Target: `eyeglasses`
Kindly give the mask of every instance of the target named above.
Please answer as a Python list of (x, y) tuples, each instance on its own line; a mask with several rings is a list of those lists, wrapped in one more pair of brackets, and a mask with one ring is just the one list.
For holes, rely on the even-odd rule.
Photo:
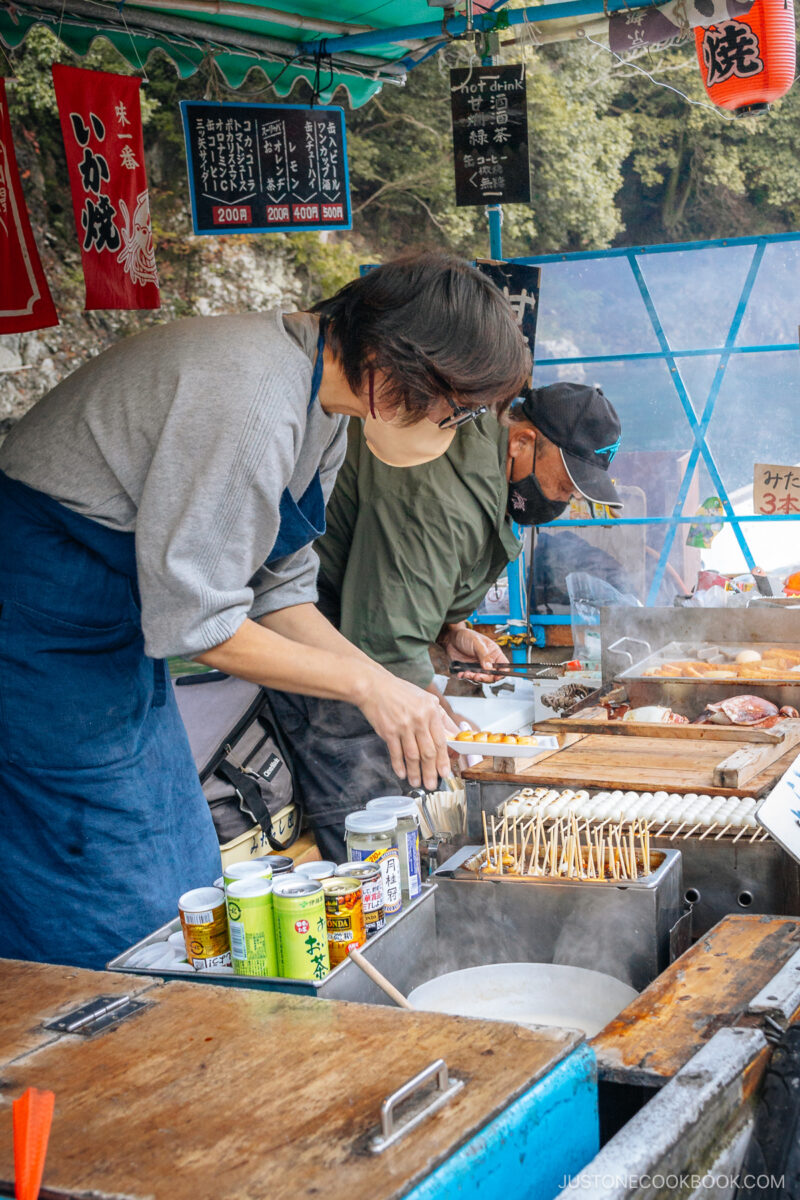
[(471, 408), (457, 405), (451, 398), (445, 397), (446, 401), (451, 410), (451, 415), (444, 418), (438, 423), (438, 427), (444, 430), (457, 428), (471, 421), (475, 421), (488, 411), (486, 406)]

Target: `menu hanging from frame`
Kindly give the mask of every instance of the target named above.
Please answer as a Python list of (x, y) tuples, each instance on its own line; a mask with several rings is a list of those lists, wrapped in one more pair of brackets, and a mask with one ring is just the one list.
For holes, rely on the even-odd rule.
[(450, 74), (456, 201), (457, 206), (493, 205), (503, 203), (528, 203), (530, 199), (530, 182), (525, 71), (524, 64), (452, 69)]
[(207, 234), (348, 229), (352, 227), (344, 114), (340, 106), (297, 106), (183, 101), (181, 105), (187, 155), (194, 233)]

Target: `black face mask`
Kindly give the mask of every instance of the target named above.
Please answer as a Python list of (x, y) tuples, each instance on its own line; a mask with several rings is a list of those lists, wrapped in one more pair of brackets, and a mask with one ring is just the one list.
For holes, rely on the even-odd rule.
[(507, 514), (515, 521), (524, 526), (537, 526), (557, 519), (567, 508), (567, 502), (553, 501), (546, 497), (539, 484), (535, 474), (535, 465), (536, 453), (534, 452), (534, 472), (517, 482), (510, 482), (508, 489)]

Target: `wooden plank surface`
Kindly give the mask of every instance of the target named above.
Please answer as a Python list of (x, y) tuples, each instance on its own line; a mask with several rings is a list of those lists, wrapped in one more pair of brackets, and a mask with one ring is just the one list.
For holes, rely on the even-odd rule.
[[(718, 725), (675, 725), (617, 720), (580, 718), (576, 716), (571, 718), (552, 718), (534, 724), (533, 728), (539, 733), (558, 733), (569, 732), (596, 733), (614, 736), (648, 737), (695, 741), (730, 741), (760, 744), (778, 744), (784, 741), (785, 731), (776, 727), (769, 729), (750, 729)], [(789, 725), (799, 725), (798, 721), (788, 721)]]
[[(111, 1197), (193, 1200), (211, 1195), (230, 1200), (273, 1200), (312, 1196), (332, 1200), (387, 1200), (403, 1195), (570, 1052), (581, 1039), (563, 1030), (532, 1031), (515, 1025), (232, 988), (177, 982), (151, 989), (151, 1006), (116, 1029), (88, 1040), (68, 1036), (4, 1067), (0, 1123), (0, 1179), (12, 1179), (11, 1101), (30, 1085), (55, 1091), (56, 1106), (44, 1182), (53, 1191)], [(380, 1105), (386, 1096), (440, 1056), (465, 1086), (455, 1098), (394, 1147), (375, 1157), (367, 1149), (368, 1138), (378, 1129)], [(35, 1024), (50, 1013), (36, 978), (42, 968), (29, 963), (25, 1020)], [(94, 989), (101, 993), (111, 980), (98, 972)]]
[[(45, 964), (31, 964), (0, 958), (0, 995), (2, 999), (2, 1018), (0, 1022), (0, 1070), (6, 1064), (58, 1039), (60, 1035), (44, 1028), (42, 1023), (93, 999), (100, 994), (138, 996), (159, 985), (160, 981), (144, 977)], [(31, 986), (31, 970), (35, 971), (36, 984), (35, 991)]]
[(719, 923), (663, 973), (592, 1041), (601, 1078), (657, 1086), (664, 1084), (721, 1028), (737, 1024), (752, 999), (800, 947), (800, 920), (765, 916), (728, 916)]
[(796, 751), (800, 740), (800, 720), (786, 720), (774, 727), (773, 732), (784, 734), (782, 743), (770, 746), (751, 744), (737, 748), (715, 768), (714, 783), (720, 786), (742, 788), (754, 778), (768, 768), (772, 763), (790, 750)]
[(537, 785), (597, 789), (647, 791), (664, 790), (681, 794), (692, 792), (714, 796), (760, 795), (775, 784), (796, 758), (796, 748), (784, 754), (741, 788), (720, 787), (713, 783), (714, 770), (720, 758), (720, 743), (667, 741), (655, 738), (628, 738), (612, 739), (600, 734), (588, 734), (579, 742), (560, 753), (520, 774), (493, 770), (491, 759), (462, 772), (463, 778), (486, 782), (510, 782), (522, 786)]

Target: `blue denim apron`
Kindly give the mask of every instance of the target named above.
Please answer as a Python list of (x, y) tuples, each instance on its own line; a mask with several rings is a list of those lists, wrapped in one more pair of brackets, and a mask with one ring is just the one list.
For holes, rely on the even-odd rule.
[[(280, 523), (277, 538), (266, 561), (268, 565), (300, 549), (320, 537), (325, 531), (325, 505), (319, 471), (317, 471), (305, 492), (296, 503), (288, 488), (284, 489), (279, 506)], [(317, 352), (311, 386), (311, 393), (307, 411), (311, 409), (318, 396), (323, 370), (324, 332), (320, 332), (317, 344)]]
[[(210, 884), (220, 871), (219, 845), (172, 692), (165, 662), (145, 656), (138, 595), (134, 534), (109, 529), (0, 472), (0, 860), (3, 870), (3, 898), (0, 907), (0, 956), (96, 968), (176, 915), (178, 895), (189, 889)], [(290, 553), (313, 539), (324, 525), (324, 506), (319, 474), (297, 505), (286, 492), (281, 503), (280, 556)], [(320, 343), (310, 405), (316, 397), (323, 365)]]

